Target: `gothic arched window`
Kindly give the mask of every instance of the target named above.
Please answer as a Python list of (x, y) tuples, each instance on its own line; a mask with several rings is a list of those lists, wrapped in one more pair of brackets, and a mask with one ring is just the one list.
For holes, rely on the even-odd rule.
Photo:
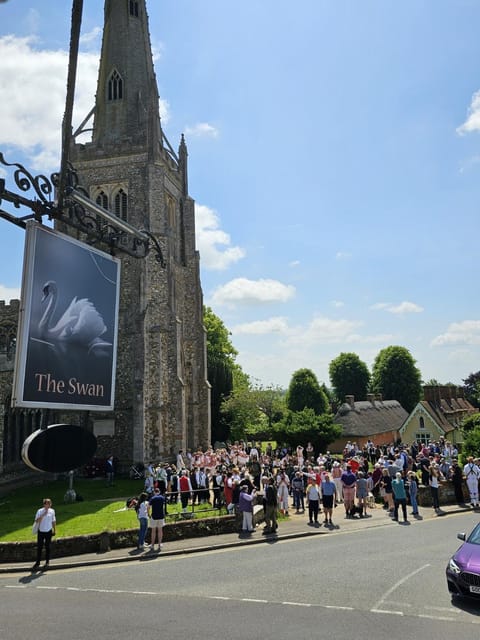
[[(108, 197), (106, 193), (102, 190), (97, 194), (97, 195), (95, 199), (96, 204), (102, 207), (103, 208), (108, 210)], [(97, 227), (101, 227), (103, 223), (102, 224), (102, 219), (100, 215), (96, 215), (96, 219)]]
[(128, 197), (126, 192), (121, 187), (114, 197), (114, 211), (117, 216), (126, 221), (127, 219), (128, 201)]
[(421, 415), (419, 418), (419, 426), (421, 430), (425, 429), (424, 419)]
[(96, 204), (100, 206), (105, 209), (108, 209), (108, 197), (104, 191), (102, 190), (97, 196), (95, 200)]
[(139, 15), (139, 4), (137, 0), (129, 0), (129, 11), (131, 16), (138, 17)]
[(108, 83), (108, 100), (110, 101), (121, 100), (123, 97), (123, 81), (121, 77), (115, 69), (111, 74)]

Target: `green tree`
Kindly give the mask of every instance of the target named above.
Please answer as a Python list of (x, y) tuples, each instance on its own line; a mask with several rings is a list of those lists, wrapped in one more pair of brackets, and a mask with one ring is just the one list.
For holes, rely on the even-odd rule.
[(285, 400), (285, 391), (277, 386), (270, 386), (266, 387), (260, 386), (256, 386), (252, 391), (258, 411), (263, 415), (266, 421), (268, 429), (270, 430), (273, 424), (280, 421), (282, 419), (286, 409)]
[(378, 353), (373, 366), (371, 387), (373, 391), (382, 395), (384, 399), (397, 400), (409, 414), (422, 396), (421, 374), (410, 352), (405, 347), (397, 346), (389, 346)]
[(463, 388), (464, 390), (466, 399), (475, 407), (480, 407), (480, 370), (478, 372), (470, 374), (467, 378), (463, 380), (464, 384)]
[(228, 429), (229, 438), (232, 440), (237, 440), (246, 438), (249, 432), (259, 422), (259, 413), (255, 398), (250, 388), (242, 386), (232, 391), (228, 397), (223, 400), (221, 406), (222, 422)]
[(329, 409), (328, 399), (320, 386), (316, 376), (310, 369), (303, 368), (296, 371), (292, 376), (286, 396), (286, 405), (289, 410), (293, 412), (300, 412), (307, 408), (313, 409), (314, 413), (318, 415), (326, 413)]
[(230, 396), (223, 401), (221, 410), (225, 421), (229, 426), (231, 439), (242, 439), (250, 436), (271, 438), (272, 425), (282, 419), (285, 410), (284, 391), (278, 387), (248, 386), (243, 385), (234, 388)]
[(237, 352), (230, 340), (230, 333), (220, 318), (208, 307), (204, 307), (203, 319), (207, 335), (207, 374), (211, 387), (211, 407), (212, 441), (225, 441), (229, 435), (228, 425), (223, 419), (221, 409), (222, 401), (231, 394), (234, 386), (234, 380), (242, 379), (240, 366), (235, 362)]
[(336, 399), (340, 403), (344, 401), (346, 395), (353, 395), (356, 400), (365, 400), (370, 380), (370, 373), (366, 364), (354, 353), (342, 353), (329, 363), (329, 373), (330, 381), (335, 393)]
[(294, 448), (299, 444), (305, 444), (310, 441), (313, 445), (316, 451), (326, 451), (331, 443), (342, 435), (342, 426), (333, 423), (333, 417), (331, 413), (325, 413), (321, 415), (316, 414), (312, 408), (307, 408), (297, 412), (289, 411), (282, 421), (273, 425), (273, 437), (279, 442), (284, 442)]
[(462, 456), (465, 461), (469, 456), (478, 457), (480, 454), (480, 427), (476, 427), (466, 433), (462, 447)]
[(480, 413), (476, 413), (469, 416), (462, 421), (462, 429), (464, 433), (470, 432), (477, 428), (480, 428)]

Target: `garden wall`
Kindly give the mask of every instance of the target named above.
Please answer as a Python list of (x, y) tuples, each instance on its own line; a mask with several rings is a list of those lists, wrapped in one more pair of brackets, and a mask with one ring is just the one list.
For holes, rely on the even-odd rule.
[[(114, 549), (136, 547), (138, 535), (138, 526), (137, 528), (113, 532), (104, 532), (84, 536), (53, 538), (52, 551), (52, 557), (57, 558), (80, 555), (88, 553), (102, 553)], [(199, 519), (184, 520), (165, 524), (163, 538), (164, 542), (214, 535), (239, 532), (241, 528), (241, 521), (239, 516), (233, 515)], [(25, 562), (34, 562), (36, 558), (36, 540), (27, 542), (0, 543), (0, 563)], [(254, 519), (256, 523), (263, 521), (263, 507), (256, 505)]]

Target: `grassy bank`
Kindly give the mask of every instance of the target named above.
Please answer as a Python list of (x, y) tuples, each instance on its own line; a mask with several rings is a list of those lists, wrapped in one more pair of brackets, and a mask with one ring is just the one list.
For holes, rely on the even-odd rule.
[[(107, 487), (104, 479), (74, 479), (74, 490), (83, 500), (72, 503), (64, 503), (64, 497), (70, 483), (67, 478), (39, 486), (23, 487), (12, 491), (0, 500), (1, 517), (0, 522), (0, 542), (24, 541), (33, 540), (32, 526), (36, 510), (42, 506), (42, 498), (47, 497), (52, 498), (57, 520), (57, 537), (65, 537), (98, 533), (102, 531), (115, 531), (137, 527), (138, 523), (135, 510), (125, 510), (125, 499), (137, 495), (143, 490), (143, 481), (117, 478), (113, 487)], [(168, 505), (169, 517), (180, 510), (180, 505)], [(201, 513), (202, 508), (196, 505), (195, 512)]]
[(117, 511), (125, 506), (125, 498), (142, 491), (143, 482), (119, 479), (113, 487), (105, 487), (105, 479), (74, 479), (74, 489), (83, 500), (68, 504), (64, 502), (64, 496), (69, 486), (68, 478), (37, 486), (23, 487), (12, 491), (0, 500), (2, 516), (0, 520), (0, 542), (30, 540), (34, 538), (31, 531), (36, 510), (42, 506), (42, 498), (51, 497), (57, 518), (57, 536), (62, 537), (95, 533), (105, 530), (127, 529), (136, 526), (136, 514), (131, 511)]

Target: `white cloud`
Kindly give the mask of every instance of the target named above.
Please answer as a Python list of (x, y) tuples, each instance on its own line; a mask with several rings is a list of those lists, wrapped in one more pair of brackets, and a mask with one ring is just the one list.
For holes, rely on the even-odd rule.
[(375, 310), (384, 310), (394, 314), (419, 313), (423, 312), (424, 308), (412, 302), (404, 301), (396, 305), (389, 303), (382, 302), (371, 305), (370, 309)]
[(7, 287), (0, 283), (0, 300), (4, 301), (8, 303), (11, 299), (20, 299), (20, 289), (18, 288)]
[(449, 325), (446, 332), (434, 338), (431, 343), (431, 346), (458, 345), (480, 345), (480, 320), (467, 320), (457, 323), (453, 323)]
[(289, 346), (295, 345), (312, 346), (317, 344), (342, 343), (351, 342), (355, 340), (359, 340), (359, 335), (353, 332), (357, 327), (362, 326), (360, 322), (343, 319), (334, 319), (323, 316), (315, 316), (307, 327), (297, 327), (294, 332), (288, 339)]
[(420, 313), (424, 311), (423, 307), (408, 301), (404, 301), (397, 305), (392, 305), (386, 309), (391, 313), (397, 314), (414, 313)]
[(344, 306), (346, 304), (342, 301), (337, 300), (333, 300), (332, 299), (331, 304), (334, 308), (340, 308)]
[(215, 211), (206, 206), (195, 204), (196, 226), (196, 234), (197, 246), (200, 252), (202, 268), (214, 270), (224, 270), (241, 259), (245, 256), (245, 251), (241, 247), (231, 246), (231, 240), (229, 234), (219, 228), (219, 216)]
[(159, 101), (159, 110), (161, 119), (163, 124), (167, 124), (170, 119), (170, 107), (169, 103), (166, 99), (160, 98)]
[(214, 138), (218, 137), (219, 133), (218, 129), (212, 125), (208, 123), (198, 123), (189, 127), (188, 124), (185, 128), (185, 134), (194, 137), (210, 137)]
[[(65, 108), (67, 70), (68, 66), (68, 52), (61, 50), (39, 50), (35, 37), (18, 37), (7, 35), (0, 38), (0, 85), (2, 89), (2, 98), (0, 102), (0, 146), (18, 147), (27, 157), (28, 169), (47, 173), (59, 169), (61, 147), (61, 126)], [(90, 111), (94, 104), (98, 74), (99, 56), (97, 51), (79, 53), (73, 119), (74, 130)], [(169, 118), (169, 104), (162, 98), (159, 102), (160, 115), (165, 124)], [(82, 37), (89, 44), (93, 42), (98, 30), (94, 29)], [(8, 162), (16, 161), (14, 153), (6, 151), (5, 155)]]
[(455, 131), (460, 135), (464, 135), (476, 131), (480, 131), (480, 91), (473, 94), (466, 121), (460, 126)]
[(286, 285), (276, 280), (266, 279), (252, 280), (245, 278), (237, 278), (217, 288), (214, 292), (212, 298), (213, 302), (220, 305), (237, 303), (241, 304), (286, 302), (292, 298), (295, 294), (295, 288), (291, 285)]
[(240, 334), (261, 335), (276, 333), (284, 334), (288, 332), (288, 323), (285, 317), (273, 317), (269, 319), (261, 321), (256, 321), (237, 325), (232, 328), (232, 334), (236, 335)]
[(295, 260), (290, 262), (289, 263), (289, 267), (294, 268), (295, 268), (301, 264), (299, 260)]
[(96, 47), (101, 40), (103, 32), (102, 27), (96, 26), (89, 32), (81, 34), (80, 39), (80, 43), (83, 45), (87, 45), (94, 44)]
[[(68, 56), (66, 51), (36, 50), (34, 37), (18, 38), (11, 36), (0, 37), (0, 84), (2, 88), (2, 99), (0, 103), (0, 146), (18, 146), (27, 156), (31, 164), (29, 168), (41, 171), (49, 171), (58, 169), (61, 144), (61, 126), (65, 105)], [(98, 69), (98, 55), (84, 53), (79, 55), (74, 117), (74, 121), (80, 122), (93, 105)], [(7, 161), (12, 161), (7, 153)]]
[(349, 260), (352, 256), (352, 254), (348, 252), (340, 251), (338, 251), (335, 256), (336, 259), (339, 260)]

